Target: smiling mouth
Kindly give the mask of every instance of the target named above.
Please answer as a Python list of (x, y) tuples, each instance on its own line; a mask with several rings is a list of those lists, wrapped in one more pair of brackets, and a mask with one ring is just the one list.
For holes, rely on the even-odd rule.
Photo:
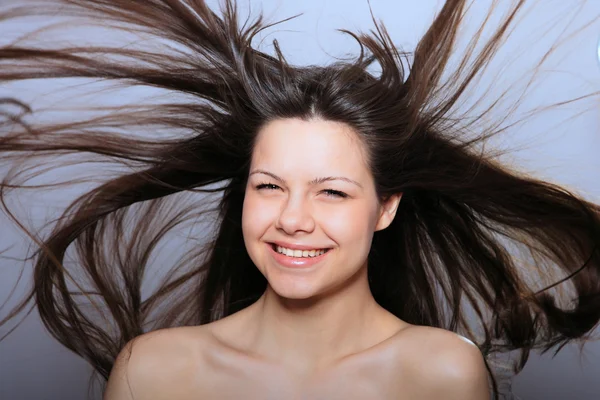
[(312, 258), (320, 256), (326, 253), (332, 249), (330, 248), (317, 249), (305, 250), (299, 250), (291, 249), (280, 246), (270, 242), (270, 244), (273, 250), (277, 253), (288, 257), (297, 258)]

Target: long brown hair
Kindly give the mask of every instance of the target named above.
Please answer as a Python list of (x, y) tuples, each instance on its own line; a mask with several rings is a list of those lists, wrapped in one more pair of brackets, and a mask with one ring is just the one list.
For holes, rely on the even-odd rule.
[[(514, 365), (514, 373), (522, 368), (531, 349), (559, 348), (576, 339), (587, 339), (600, 319), (600, 207), (558, 186), (504, 169), (493, 155), (481, 151), (481, 145), (504, 129), (500, 124), (484, 123), (495, 107), (473, 116), (457, 113), (457, 105), (505, 39), (525, 4), (516, 0), (490, 37), (479, 48), (485, 22), (477, 31), (456, 68), (447, 69), (468, 4), (465, 0), (447, 0), (412, 54), (397, 50), (383, 24), (374, 19), (375, 29), (368, 34), (347, 32), (360, 44), (361, 54), (351, 61), (340, 61), (324, 66), (294, 66), (287, 62), (276, 41), (273, 56), (252, 47), (253, 38), (269, 25), (259, 17), (241, 23), (234, 1), (224, 1), (219, 15), (200, 0), (57, 0), (60, 9), (47, 2), (26, 1), (1, 11), (2, 24), (35, 14), (89, 17), (115, 29), (153, 39), (140, 48), (119, 46), (66, 46), (46, 49), (16, 41), (0, 48), (0, 82), (42, 78), (95, 78), (125, 86), (151, 86), (179, 96), (163, 102), (103, 108), (101, 115), (61, 123), (36, 120), (31, 106), (16, 98), (0, 98), (0, 154), (8, 169), (0, 186), (4, 210), (37, 244), (32, 289), (0, 324), (5, 324), (34, 301), (45, 326), (58, 341), (90, 362), (106, 380), (117, 355), (127, 342), (146, 331), (176, 326), (205, 324), (234, 313), (256, 301), (266, 289), (266, 280), (253, 265), (245, 249), (240, 225), (245, 184), (255, 135), (262, 125), (276, 118), (321, 118), (350, 124), (366, 144), (379, 197), (404, 193), (396, 216), (390, 227), (375, 234), (368, 262), (369, 283), (376, 301), (405, 322), (449, 329), (467, 336), (478, 345), (492, 374), (494, 395), (500, 394), (491, 361), (495, 355), (519, 349), (522, 358)], [(121, 164), (121, 172), (76, 199), (43, 237), (30, 230), (7, 205), (8, 192), (33, 188), (27, 184), (50, 155), (62, 160), (71, 155), (81, 155), (84, 161)], [(199, 226), (194, 240), (177, 259), (160, 262), (166, 278), (148, 294), (142, 287), (148, 267), (170, 233)], [(556, 286), (567, 280), (573, 290), (560, 296)], [(561, 277), (549, 285), (539, 286), (546, 276)], [(374, 64), (381, 68), (377, 75), (366, 70)], [(160, 132), (176, 132), (165, 138)]]

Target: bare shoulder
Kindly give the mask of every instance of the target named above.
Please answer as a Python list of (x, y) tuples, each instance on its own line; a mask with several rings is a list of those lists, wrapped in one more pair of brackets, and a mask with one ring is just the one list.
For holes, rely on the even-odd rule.
[(131, 341), (121, 350), (112, 369), (103, 399), (108, 400), (132, 400), (186, 398), (198, 381), (198, 377), (201, 373), (204, 356), (210, 340), (210, 336), (204, 327), (182, 327), (157, 330), (141, 335)]
[(453, 332), (441, 329), (423, 326), (413, 326), (404, 333), (403, 341), (411, 353), (409, 358), (413, 360), (410, 368), (417, 386), (415, 390), (424, 398), (438, 399), (485, 400), (490, 398), (488, 379), (488, 374), (483, 357), (479, 349), (473, 342)]

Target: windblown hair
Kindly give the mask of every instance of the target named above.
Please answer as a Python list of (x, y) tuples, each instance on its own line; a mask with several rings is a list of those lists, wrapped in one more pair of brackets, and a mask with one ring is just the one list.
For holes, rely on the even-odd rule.
[[(503, 130), (500, 124), (487, 124), (494, 106), (475, 116), (460, 112), (460, 100), (481, 74), (514, 25), (525, 3), (517, 0), (483, 44), (484, 21), (456, 65), (448, 67), (468, 5), (465, 0), (447, 0), (412, 54), (397, 50), (383, 24), (374, 19), (375, 29), (367, 33), (346, 32), (360, 44), (360, 56), (324, 66), (295, 66), (286, 61), (276, 40), (272, 56), (253, 47), (253, 41), (268, 25), (259, 17), (241, 23), (235, 3), (225, 0), (217, 14), (201, 0), (57, 0), (52, 4), (27, 0), (1, 10), (1, 25), (34, 15), (56, 15), (89, 18), (117, 31), (153, 38), (136, 47), (88, 45), (44, 49), (18, 41), (0, 47), (0, 82), (46, 78), (93, 78), (126, 86), (154, 87), (179, 96), (157, 103), (104, 107), (101, 115), (61, 123), (36, 120), (31, 106), (16, 98), (1, 98), (0, 156), (7, 171), (0, 186), (5, 213), (36, 242), (32, 289), (0, 324), (6, 324), (29, 306), (38, 308), (43, 324), (58, 341), (91, 363), (106, 380), (117, 355), (127, 342), (145, 332), (161, 328), (207, 324), (249, 306), (263, 294), (267, 283), (245, 251), (241, 226), (242, 205), (254, 139), (262, 125), (279, 118), (323, 119), (342, 122), (354, 128), (366, 147), (379, 198), (404, 193), (396, 216), (389, 228), (375, 233), (368, 261), (368, 278), (376, 302), (406, 322), (459, 332), (478, 344), (493, 378), (492, 356), (519, 349), (521, 356), (513, 371), (519, 372), (532, 349), (546, 350), (589, 338), (600, 319), (600, 207), (556, 185), (509, 171), (493, 154), (480, 151), (487, 140)], [(49, 160), (70, 161), (69, 155), (84, 157), (78, 160), (121, 164), (120, 173), (77, 198), (44, 235), (30, 231), (8, 205), (8, 192), (41, 188), (29, 182)], [(187, 250), (178, 258), (159, 262), (166, 278), (148, 294), (142, 294), (144, 276), (170, 233), (202, 224), (205, 228)], [(570, 284), (570, 290), (558, 291), (558, 284)], [(492, 392), (500, 395), (495, 377)], [(368, 70), (378, 64), (379, 74)]]

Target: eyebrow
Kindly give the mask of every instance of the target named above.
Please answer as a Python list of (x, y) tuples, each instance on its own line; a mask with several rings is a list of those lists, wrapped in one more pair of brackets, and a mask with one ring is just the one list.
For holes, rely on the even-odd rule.
[[(346, 177), (338, 176), (329, 176), (327, 177), (322, 177), (316, 178), (310, 181), (308, 185), (315, 185), (323, 183), (329, 181), (339, 180), (347, 182), (356, 185), (362, 189), (364, 187), (356, 181)], [(286, 181), (282, 178), (270, 172), (261, 169), (257, 169), (252, 171), (249, 176), (256, 174), (263, 174), (267, 175), (280, 182), (286, 185)]]

